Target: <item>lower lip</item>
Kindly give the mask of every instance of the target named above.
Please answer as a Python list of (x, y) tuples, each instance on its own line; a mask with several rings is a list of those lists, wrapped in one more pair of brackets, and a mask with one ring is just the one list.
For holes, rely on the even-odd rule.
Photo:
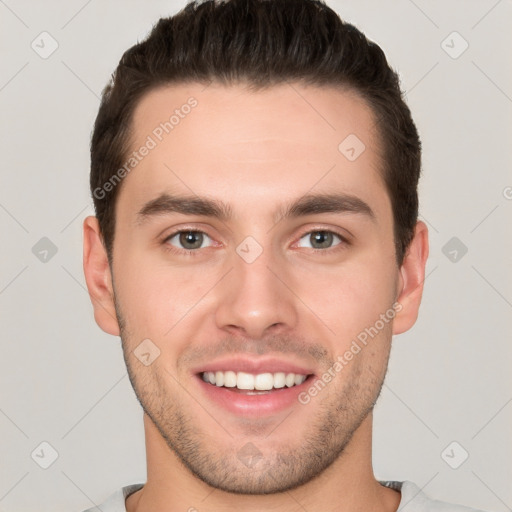
[(314, 376), (310, 375), (302, 384), (278, 389), (262, 394), (255, 394), (251, 395), (243, 392), (232, 391), (233, 388), (219, 387), (208, 383), (203, 380), (199, 374), (195, 376), (202, 391), (210, 401), (215, 402), (223, 408), (235, 414), (243, 416), (256, 416), (271, 415), (282, 411), (290, 407), (299, 403), (298, 399), (298, 395), (310, 386)]

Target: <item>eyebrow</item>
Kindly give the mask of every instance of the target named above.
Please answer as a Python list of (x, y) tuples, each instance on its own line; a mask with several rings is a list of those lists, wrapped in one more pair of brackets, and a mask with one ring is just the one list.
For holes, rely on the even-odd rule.
[[(232, 207), (223, 202), (215, 199), (190, 195), (172, 195), (165, 193), (147, 202), (137, 213), (137, 221), (141, 224), (153, 217), (175, 213), (186, 215), (195, 215), (215, 218), (225, 222), (233, 217)], [(375, 214), (368, 204), (356, 196), (343, 193), (323, 193), (319, 194), (307, 194), (288, 204), (281, 207), (274, 216), (274, 223), (286, 218), (292, 218), (325, 213), (338, 213), (361, 214), (373, 221), (377, 220)]]
[(186, 215), (196, 215), (217, 218), (223, 221), (229, 220), (232, 216), (232, 211), (230, 207), (224, 203), (220, 201), (208, 198), (189, 195), (172, 195), (164, 193), (154, 199), (149, 201), (141, 208), (137, 214), (137, 218), (140, 224), (151, 217), (175, 213)]

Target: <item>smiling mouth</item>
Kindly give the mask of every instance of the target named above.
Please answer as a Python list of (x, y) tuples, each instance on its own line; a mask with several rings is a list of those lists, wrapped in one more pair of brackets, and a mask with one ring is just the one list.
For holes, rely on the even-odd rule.
[(253, 374), (245, 372), (223, 371), (217, 371), (215, 372), (201, 372), (199, 375), (202, 380), (213, 386), (227, 388), (231, 391), (236, 392), (241, 392), (247, 394), (263, 394), (300, 385), (313, 375), (279, 372), (273, 373), (265, 373)]

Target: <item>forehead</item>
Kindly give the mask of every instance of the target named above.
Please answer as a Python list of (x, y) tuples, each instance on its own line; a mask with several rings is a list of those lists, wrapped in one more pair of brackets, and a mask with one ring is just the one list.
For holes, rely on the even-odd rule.
[(381, 160), (373, 113), (366, 103), (354, 92), (333, 88), (283, 84), (255, 92), (242, 85), (197, 84), (193, 83), (161, 87), (145, 95), (135, 109), (132, 121), (131, 150), (138, 153), (136, 164), (127, 175), (119, 201), (135, 207), (163, 192), (214, 196), (243, 209), (252, 204), (262, 207), (276, 201), (295, 198), (310, 191), (328, 193), (334, 189), (361, 196), (379, 195), (384, 208), (387, 196), (381, 174)]

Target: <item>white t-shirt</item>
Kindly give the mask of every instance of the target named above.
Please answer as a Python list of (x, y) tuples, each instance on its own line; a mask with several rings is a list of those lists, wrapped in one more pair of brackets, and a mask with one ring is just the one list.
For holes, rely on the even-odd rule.
[[(382, 485), (397, 490), (401, 492), (401, 499), (398, 511), (404, 510), (406, 507), (406, 512), (482, 512), (475, 509), (433, 500), (427, 497), (425, 493), (413, 483), (408, 481), (400, 482), (391, 481), (389, 482), (381, 482)], [(142, 488), (144, 484), (133, 484), (122, 488), (114, 493), (103, 503), (99, 507), (102, 512), (126, 512), (125, 501), (127, 497)], [(97, 512), (98, 508), (94, 507), (83, 512)]]

